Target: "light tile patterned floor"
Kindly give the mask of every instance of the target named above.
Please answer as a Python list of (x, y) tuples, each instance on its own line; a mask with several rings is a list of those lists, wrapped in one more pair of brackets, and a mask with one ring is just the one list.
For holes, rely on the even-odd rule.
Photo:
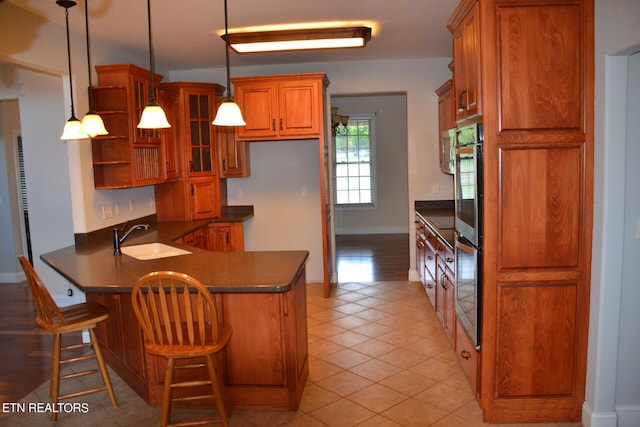
[[(483, 426), (481, 412), (431, 306), (419, 283), (403, 282), (340, 283), (331, 298), (323, 299), (320, 285), (308, 284), (308, 311), (310, 374), (299, 410), (291, 412), (234, 410), (229, 422), (233, 426), (294, 426), (309, 427), (320, 426), (343, 427), (353, 426), (382, 427), (390, 426), (421, 427), (468, 427)], [(81, 398), (89, 404), (89, 413), (60, 414), (57, 426), (150, 426), (159, 424), (159, 409), (150, 407), (116, 376), (112, 375), (119, 403), (118, 408), (112, 408), (105, 393)], [(4, 414), (0, 419), (0, 426), (41, 426), (50, 424), (46, 416), (41, 414)], [(48, 382), (26, 397), (24, 401), (47, 401)], [(580, 423), (563, 424), (536, 424), (535, 427), (580, 427)]]

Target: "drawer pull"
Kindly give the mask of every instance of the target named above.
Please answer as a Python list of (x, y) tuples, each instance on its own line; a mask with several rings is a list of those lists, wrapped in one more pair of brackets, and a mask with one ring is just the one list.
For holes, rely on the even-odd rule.
[(466, 360), (469, 360), (471, 355), (470, 354), (468, 351), (464, 350), (462, 350), (460, 354), (461, 357)]

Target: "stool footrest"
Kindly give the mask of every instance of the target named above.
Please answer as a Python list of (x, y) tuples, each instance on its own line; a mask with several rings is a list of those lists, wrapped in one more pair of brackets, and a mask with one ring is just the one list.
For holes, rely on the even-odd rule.
[(91, 375), (97, 373), (101, 372), (100, 371), (99, 369), (92, 369), (90, 370), (89, 370), (78, 372), (71, 373), (63, 375), (60, 375), (60, 379), (63, 380), (75, 378), (83, 376)]
[(193, 380), (191, 381), (185, 381), (171, 384), (171, 388), (185, 388), (199, 386), (210, 385), (212, 384), (211, 380)]
[(59, 396), (58, 398), (59, 400), (72, 398), (76, 397), (90, 394), (103, 391), (107, 391), (107, 389), (104, 385), (103, 387), (99, 387), (91, 389), (79, 391)]
[(215, 423), (220, 423), (223, 421), (220, 419), (209, 419), (209, 420), (187, 421), (169, 424), (167, 424), (167, 427), (183, 427), (192, 426), (209, 425)]

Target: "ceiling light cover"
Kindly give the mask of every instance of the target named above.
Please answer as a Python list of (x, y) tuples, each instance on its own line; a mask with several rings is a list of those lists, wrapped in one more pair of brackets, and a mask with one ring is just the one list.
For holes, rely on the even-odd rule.
[(230, 46), (239, 53), (272, 52), (276, 51), (297, 50), (326, 49), (364, 47), (371, 37), (371, 28), (362, 26), (360, 27), (320, 28), (266, 31), (243, 33), (232, 33), (221, 36), (225, 41), (228, 39)]

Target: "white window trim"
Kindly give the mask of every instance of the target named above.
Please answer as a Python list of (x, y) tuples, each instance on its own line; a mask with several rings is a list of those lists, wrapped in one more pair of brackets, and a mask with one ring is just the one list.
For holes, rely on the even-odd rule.
[[(370, 159), (371, 181), (372, 203), (348, 204), (339, 204), (336, 198), (335, 205), (336, 210), (342, 210), (346, 211), (353, 210), (375, 210), (377, 207), (377, 178), (376, 135), (376, 117), (375, 113), (368, 113), (364, 114), (358, 114), (350, 115), (349, 120), (370, 120)], [(333, 192), (337, 194), (336, 181), (336, 170), (337, 164), (335, 150), (335, 139), (333, 145), (333, 150), (334, 154), (333, 159)]]

